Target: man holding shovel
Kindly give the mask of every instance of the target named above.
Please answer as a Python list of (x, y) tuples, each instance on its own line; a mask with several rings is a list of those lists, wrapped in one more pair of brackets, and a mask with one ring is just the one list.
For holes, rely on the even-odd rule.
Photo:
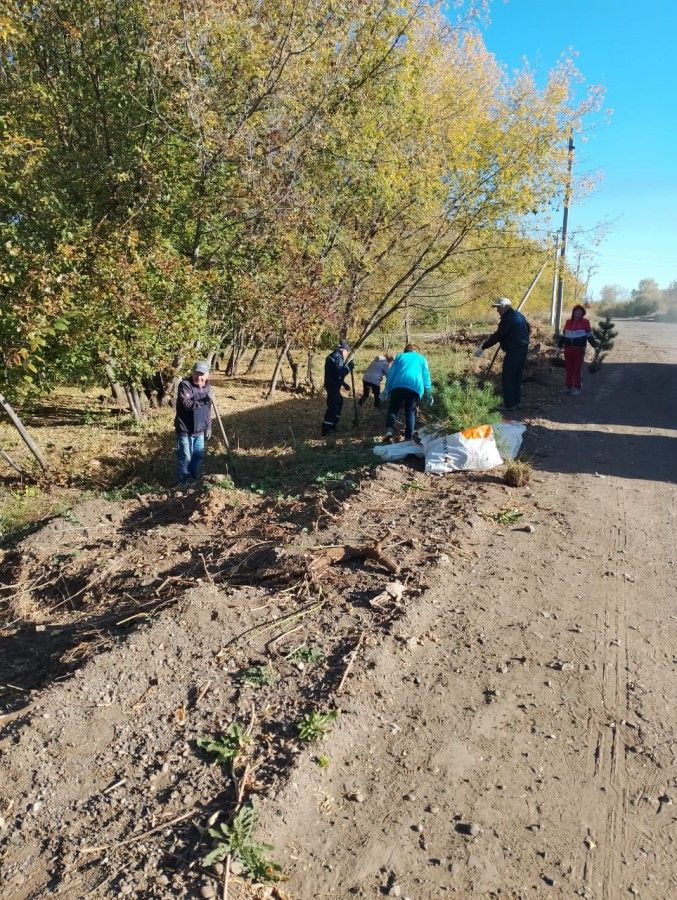
[(343, 403), (343, 398), (341, 394), (341, 389), (350, 390), (349, 385), (345, 381), (346, 377), (350, 374), (354, 366), (352, 361), (348, 363), (346, 361), (351, 351), (351, 347), (347, 341), (341, 340), (335, 350), (326, 357), (325, 364), (324, 384), (327, 398), (327, 407), (322, 424), (321, 436), (329, 436), (336, 428), (340, 419)]
[(178, 484), (183, 485), (199, 479), (205, 452), (205, 443), (211, 436), (212, 404), (211, 389), (208, 384), (209, 374), (209, 364), (204, 361), (199, 361), (194, 364), (190, 374), (180, 382), (177, 394), (175, 424), (177, 444)]
[(530, 326), (523, 314), (513, 308), (511, 300), (502, 296), (491, 305), (496, 308), (500, 318), (497, 330), (476, 349), (474, 355), (479, 358), (486, 349), (498, 343), (504, 352), (502, 372), (502, 391), (505, 411), (517, 411), (521, 397), (521, 382), (529, 345)]

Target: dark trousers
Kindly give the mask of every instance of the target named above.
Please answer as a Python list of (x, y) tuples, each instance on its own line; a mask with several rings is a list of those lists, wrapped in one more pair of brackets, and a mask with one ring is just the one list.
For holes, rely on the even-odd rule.
[(364, 381), (362, 382), (363, 388), (363, 392), (362, 396), (358, 402), (361, 407), (368, 398), (370, 391), (373, 392), (374, 398), (374, 405), (377, 409), (380, 405), (380, 393), (381, 391), (380, 386)]
[(528, 347), (521, 347), (514, 350), (509, 350), (505, 352), (502, 371), (502, 389), (504, 406), (509, 408), (519, 405), (521, 398), (521, 382), (527, 355)]
[(416, 422), (417, 406), (420, 398), (416, 391), (404, 388), (395, 388), (390, 393), (390, 403), (386, 420), (386, 431), (394, 429), (397, 416), (402, 406), (404, 406), (405, 420), (405, 438), (410, 441), (416, 428)]
[(339, 389), (335, 390), (327, 391), (327, 407), (322, 424), (322, 436), (326, 436), (335, 430), (339, 422), (343, 404), (343, 398)]

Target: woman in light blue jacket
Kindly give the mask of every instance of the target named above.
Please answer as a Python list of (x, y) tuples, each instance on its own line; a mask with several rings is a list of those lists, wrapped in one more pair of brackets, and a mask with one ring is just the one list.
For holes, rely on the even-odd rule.
[(413, 344), (407, 344), (403, 352), (396, 357), (387, 374), (384, 396), (390, 400), (386, 423), (385, 441), (390, 442), (393, 438), (396, 419), (400, 410), (404, 405), (405, 421), (405, 440), (411, 440), (415, 431), (418, 403), (424, 398), (432, 400), (432, 384), (427, 360)]

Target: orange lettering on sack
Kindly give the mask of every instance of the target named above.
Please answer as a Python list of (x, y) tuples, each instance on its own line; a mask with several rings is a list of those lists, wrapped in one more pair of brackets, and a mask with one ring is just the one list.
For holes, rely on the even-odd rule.
[(467, 439), (485, 439), (492, 436), (492, 427), (489, 425), (482, 425), (469, 428), (460, 432), (463, 437)]

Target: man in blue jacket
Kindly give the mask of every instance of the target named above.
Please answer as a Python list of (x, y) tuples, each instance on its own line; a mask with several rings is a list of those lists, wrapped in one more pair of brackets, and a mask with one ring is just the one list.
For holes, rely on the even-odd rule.
[(417, 408), (420, 400), (425, 396), (432, 401), (432, 383), (427, 360), (413, 344), (407, 344), (403, 352), (396, 357), (387, 374), (384, 394), (390, 401), (386, 422), (385, 442), (389, 442), (393, 439), (396, 420), (400, 410), (404, 405), (405, 419), (405, 440), (411, 440), (416, 427)]
[(335, 430), (339, 422), (343, 404), (343, 399), (340, 389), (351, 390), (345, 380), (354, 366), (354, 362), (345, 363), (351, 349), (347, 341), (342, 340), (331, 354), (327, 356), (325, 362), (324, 385), (327, 397), (327, 407), (322, 424), (321, 436), (327, 436)]
[(502, 391), (505, 411), (514, 411), (518, 409), (521, 398), (521, 382), (529, 345), (530, 325), (524, 316), (512, 307), (512, 301), (502, 296), (491, 305), (497, 309), (500, 319), (497, 330), (481, 344), (475, 352), (475, 356), (480, 357), (484, 351), (498, 342), (504, 353), (502, 372)]
[(212, 417), (211, 396), (211, 389), (207, 382), (209, 377), (209, 366), (207, 362), (201, 361), (194, 364), (190, 375), (180, 382), (177, 393), (175, 424), (177, 439), (178, 484), (184, 485), (191, 480), (196, 480), (200, 477), (205, 451), (205, 441), (211, 437), (211, 421)]

